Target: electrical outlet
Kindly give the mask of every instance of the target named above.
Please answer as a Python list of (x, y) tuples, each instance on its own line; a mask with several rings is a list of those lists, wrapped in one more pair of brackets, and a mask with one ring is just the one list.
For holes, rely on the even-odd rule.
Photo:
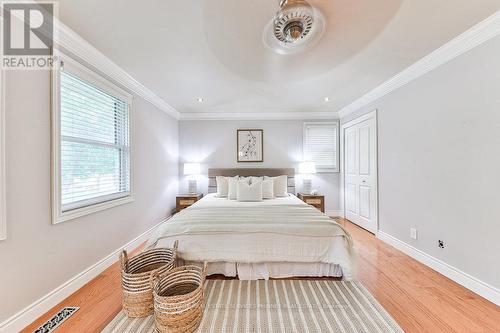
[(444, 249), (445, 245), (444, 247), (444, 241), (440, 240), (438, 240), (438, 246), (439, 248)]
[(410, 228), (410, 238), (416, 240), (417, 240), (418, 236), (417, 235), (417, 229), (413, 228)]

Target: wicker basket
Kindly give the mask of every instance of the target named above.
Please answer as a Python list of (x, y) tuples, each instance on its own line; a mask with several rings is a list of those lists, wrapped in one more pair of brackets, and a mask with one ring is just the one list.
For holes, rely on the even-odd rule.
[(121, 268), (123, 300), (123, 309), (128, 317), (145, 317), (153, 314), (153, 309), (152, 280), (154, 275), (163, 274), (174, 268), (177, 251), (178, 243), (176, 240), (173, 249), (165, 248), (158, 248), (145, 251), (129, 259), (125, 250), (120, 254)]
[(202, 268), (193, 265), (177, 267), (165, 274), (155, 276), (153, 284), (154, 305), (155, 325), (158, 332), (180, 333), (193, 332), (197, 329), (201, 321), (203, 313), (204, 295), (204, 288), (206, 273), (206, 262)]

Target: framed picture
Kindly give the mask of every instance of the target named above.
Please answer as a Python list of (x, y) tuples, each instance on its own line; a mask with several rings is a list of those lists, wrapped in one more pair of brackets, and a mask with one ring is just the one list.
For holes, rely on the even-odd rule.
[(259, 129), (241, 129), (237, 131), (237, 162), (263, 162), (263, 130)]

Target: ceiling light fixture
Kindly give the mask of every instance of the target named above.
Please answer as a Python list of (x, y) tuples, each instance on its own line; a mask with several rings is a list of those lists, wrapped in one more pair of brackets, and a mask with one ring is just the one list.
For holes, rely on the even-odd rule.
[(281, 0), (279, 4), (280, 8), (272, 20), (266, 25), (263, 35), (263, 40), (266, 45), (277, 53), (282, 54), (292, 53), (304, 50), (309, 47), (319, 39), (324, 31), (325, 23), (324, 19), (320, 11), (312, 6), (306, 0)]
[(330, 102), (331, 101), (330, 97), (324, 97), (324, 102)]
[(197, 102), (202, 103), (204, 102), (204, 98), (199, 97), (198, 99), (197, 97)]
[(274, 20), (274, 34), (277, 39), (285, 43), (293, 43), (306, 37), (311, 30), (313, 22), (313, 17), (312, 8), (310, 4), (303, 0), (280, 0), (280, 9), (277, 13)]

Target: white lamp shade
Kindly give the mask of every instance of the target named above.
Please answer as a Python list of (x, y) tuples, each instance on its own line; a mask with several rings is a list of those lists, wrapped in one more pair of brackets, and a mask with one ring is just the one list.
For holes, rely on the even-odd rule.
[(201, 173), (200, 170), (200, 164), (198, 163), (184, 163), (184, 175), (198, 175)]
[(299, 174), (303, 174), (307, 175), (310, 174), (315, 174), (316, 172), (316, 167), (314, 162), (303, 162), (299, 164)]

